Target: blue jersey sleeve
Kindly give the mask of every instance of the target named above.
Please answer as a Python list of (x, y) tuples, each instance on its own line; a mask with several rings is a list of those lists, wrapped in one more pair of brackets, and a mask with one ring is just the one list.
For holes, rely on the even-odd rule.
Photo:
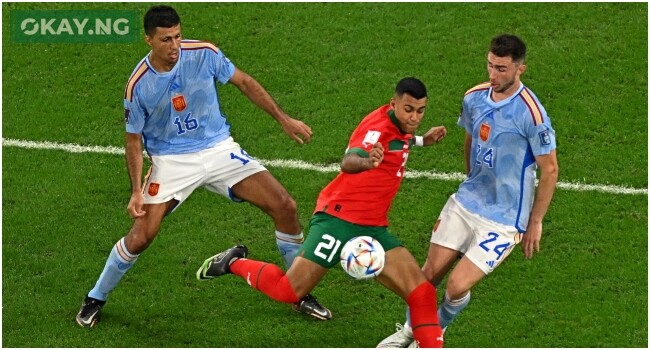
[(235, 71), (235, 65), (225, 56), (221, 50), (215, 53), (214, 51), (208, 50), (204, 50), (208, 56), (210, 72), (221, 84), (226, 84), (230, 79), (233, 75)]
[(462, 104), (461, 111), (457, 124), (466, 130), (467, 133), (472, 134), (473, 125), (472, 122), (470, 110), (468, 106), (469, 105), (468, 100), (472, 97), (470, 96), (466, 96), (463, 100)]
[(138, 134), (142, 133), (144, 125), (146, 115), (144, 110), (138, 102), (137, 93), (138, 89), (136, 88), (134, 92), (134, 95), (131, 101), (127, 99), (124, 100), (124, 108), (125, 116), (126, 132)]
[(555, 132), (551, 124), (550, 118), (549, 118), (541, 104), (538, 104), (538, 110), (531, 113), (531, 111), (526, 111), (531, 114), (524, 118), (526, 122), (524, 127), (527, 139), (534, 156), (550, 154), (550, 152), (556, 148), (556, 143)]
[(536, 126), (530, 123), (527, 134), (528, 141), (535, 156), (550, 154), (550, 152), (556, 148), (556, 143), (555, 132), (550, 123), (550, 119), (546, 118), (546, 121), (542, 124)]

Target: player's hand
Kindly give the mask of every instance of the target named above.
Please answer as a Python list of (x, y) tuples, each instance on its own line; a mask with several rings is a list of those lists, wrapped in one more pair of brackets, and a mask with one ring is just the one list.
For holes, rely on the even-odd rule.
[(142, 208), (144, 204), (144, 195), (140, 192), (134, 192), (131, 196), (129, 203), (127, 207), (127, 211), (132, 218), (135, 219), (142, 217), (146, 214), (146, 211), (143, 211)]
[(445, 127), (443, 126), (435, 126), (428, 130), (423, 136), (423, 142), (424, 146), (428, 146), (439, 142), (446, 136), (447, 132)]
[(373, 146), (369, 153), (369, 160), (371, 164), (371, 168), (369, 169), (376, 168), (377, 168), (383, 160), (384, 154), (384, 149), (381, 143), (377, 141)]
[(310, 127), (301, 121), (292, 118), (287, 116), (285, 121), (281, 122), (284, 132), (291, 138), (298, 143), (302, 144), (310, 142), (312, 134), (312, 131)]
[(540, 248), (540, 243), (542, 232), (542, 223), (529, 222), (526, 233), (523, 236), (522, 243), (522, 248), (526, 259), (532, 259), (534, 253), (539, 252)]

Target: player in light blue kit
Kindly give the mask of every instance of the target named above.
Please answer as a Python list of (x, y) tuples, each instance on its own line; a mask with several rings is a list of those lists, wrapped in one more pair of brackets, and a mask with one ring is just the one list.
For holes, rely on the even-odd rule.
[[(298, 143), (309, 142), (312, 130), (304, 123), (288, 116), (261, 85), (252, 77), (235, 67), (223, 53), (211, 43), (182, 39), (180, 19), (175, 10), (168, 6), (153, 6), (144, 16), (145, 40), (152, 50), (136, 67), (127, 83), (124, 96), (126, 131), (126, 159), (132, 190), (127, 210), (135, 220), (128, 234), (116, 243), (95, 286), (84, 300), (75, 320), (83, 327), (93, 327), (99, 320), (100, 312), (109, 294), (142, 253), (154, 240), (164, 217), (176, 209), (197, 188), (202, 187), (227, 197), (236, 202), (247, 201), (261, 209), (274, 220), (277, 245), (288, 269), (302, 244), (303, 235), (297, 214), (295, 201), (279, 182), (256, 160), (248, 155), (230, 136), (230, 126), (220, 108), (216, 82), (234, 84), (254, 103), (278, 121), (288, 135)], [(314, 296), (308, 295), (293, 305), (294, 309), (320, 319), (331, 319), (331, 312), (318, 303)], [(142, 182), (143, 145), (153, 165)]]
[[(492, 39), (487, 58), (487, 65), (490, 81), (476, 86), (466, 92), (458, 124), (466, 130), (465, 147), (465, 161), (468, 177), (446, 203), (434, 227), (427, 259), (423, 267), (424, 274), (434, 285), (438, 285), (446, 274), (451, 270), (446, 286), (446, 293), (437, 310), (443, 331), (470, 302), (470, 289), (503, 262), (515, 246), (521, 242), (525, 257), (529, 259), (538, 251), (542, 232), (542, 222), (552, 199), (558, 175), (555, 133), (545, 110), (535, 95), (519, 81), (526, 68), (525, 62), (526, 46), (517, 36), (505, 34)], [(383, 340), (377, 347), (407, 347), (414, 341), (407, 311), (407, 321), (403, 327), (398, 324), (397, 332)], [(541, 172), (536, 193), (535, 184), (537, 167)], [(453, 264), (460, 257), (459, 261), (452, 270)]]

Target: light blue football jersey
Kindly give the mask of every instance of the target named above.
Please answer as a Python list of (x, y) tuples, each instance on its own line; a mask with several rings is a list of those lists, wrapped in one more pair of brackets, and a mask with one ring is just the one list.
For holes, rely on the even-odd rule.
[(155, 71), (149, 61), (148, 55), (139, 62), (128, 81), (125, 91), (124, 100), (126, 133), (141, 133), (145, 150), (151, 155), (162, 155), (192, 153), (208, 148), (230, 136), (230, 126), (220, 108), (216, 80), (225, 85), (235, 72), (235, 66), (214, 44), (192, 40), (183, 40), (179, 52), (179, 60), (171, 71), (162, 73)]
[(466, 92), (458, 122), (472, 137), (470, 171), (466, 180), (462, 182), (456, 194), (456, 199), (471, 212), (498, 223), (515, 227), (521, 232), (525, 233), (534, 197), (537, 165), (534, 156), (549, 154), (556, 146), (555, 132), (544, 108), (534, 94), (522, 84), (515, 94), (507, 99), (496, 103), (491, 98), (492, 89), (488, 82), (476, 86)]

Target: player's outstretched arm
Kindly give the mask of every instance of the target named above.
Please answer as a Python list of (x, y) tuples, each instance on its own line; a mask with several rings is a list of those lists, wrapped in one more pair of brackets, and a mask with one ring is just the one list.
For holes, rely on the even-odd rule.
[(341, 171), (352, 174), (361, 172), (366, 170), (373, 169), (379, 166), (383, 159), (383, 155), (384, 149), (381, 143), (378, 142), (374, 144), (372, 149), (371, 149), (367, 158), (362, 157), (355, 153), (348, 153), (344, 158), (341, 165)]
[(301, 121), (293, 118), (286, 114), (261, 84), (248, 74), (236, 68), (234, 73), (229, 82), (233, 84), (256, 105), (269, 114), (280, 123), (285, 133), (296, 142), (302, 144), (310, 141), (312, 133), (311, 128)]

